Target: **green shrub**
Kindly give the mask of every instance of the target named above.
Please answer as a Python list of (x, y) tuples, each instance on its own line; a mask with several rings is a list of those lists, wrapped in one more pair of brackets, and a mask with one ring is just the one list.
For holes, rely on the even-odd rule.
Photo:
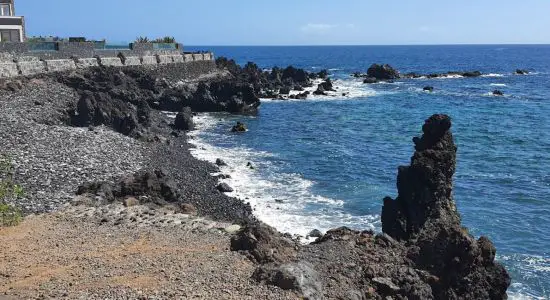
[(166, 37), (158, 38), (152, 41), (152, 43), (176, 43), (176, 39), (174, 37), (168, 36), (164, 36)]
[(12, 162), (8, 155), (0, 155), (0, 226), (14, 226), (19, 224), (22, 219), (22, 213), (20, 209), (8, 203), (9, 200), (13, 200), (24, 196), (24, 190), (21, 186), (14, 183), (13, 180), (13, 175), (14, 171)]
[(0, 201), (0, 225), (1, 227), (10, 226), (15, 226), (19, 224), (22, 220), (23, 219), (21, 210), (18, 208), (12, 205), (5, 203), (1, 203)]
[(136, 38), (135, 43), (149, 43), (149, 38), (147, 37), (140, 36)]

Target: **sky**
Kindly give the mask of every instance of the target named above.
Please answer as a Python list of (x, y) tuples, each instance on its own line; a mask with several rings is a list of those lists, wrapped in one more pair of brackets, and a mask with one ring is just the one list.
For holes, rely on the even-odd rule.
[(84, 36), (90, 39), (107, 39), (110, 43), (130, 42), (139, 36), (157, 37), (172, 36), (185, 45), (398, 45), (421, 44), (550, 44), (550, 0), (403, 0), (383, 1), (361, 0), (276, 0), (272, 1), (258, 0), (92, 0), (15, 0), (16, 14), (25, 16), (28, 36)]

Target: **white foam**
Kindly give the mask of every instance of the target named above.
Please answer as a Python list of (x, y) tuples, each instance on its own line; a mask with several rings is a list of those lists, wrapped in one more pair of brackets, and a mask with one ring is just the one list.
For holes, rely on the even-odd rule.
[(490, 86), (491, 86), (506, 87), (507, 85), (508, 84), (498, 83), (491, 83)]
[(283, 96), (285, 99), (278, 99), (262, 98), (261, 102), (286, 101), (324, 101), (348, 99), (360, 98), (376, 96), (377, 92), (359, 80), (348, 80), (336, 79), (332, 81), (335, 91), (327, 91), (325, 95), (314, 95), (313, 92), (317, 90), (319, 84), (325, 80), (319, 79), (312, 80), (312, 86), (304, 88), (304, 91), (291, 91), (289, 95), (296, 95), (307, 91), (310, 92), (306, 99), (292, 99), (287, 96)]
[[(231, 186), (235, 191), (227, 194), (240, 199), (252, 206), (254, 213), (259, 219), (281, 231), (304, 237), (313, 229), (318, 229), (324, 232), (329, 229), (344, 226), (362, 230), (378, 228), (379, 216), (375, 215), (354, 216), (343, 211), (343, 200), (324, 197), (310, 192), (314, 183), (298, 174), (285, 173), (281, 171), (266, 158), (275, 157), (272, 153), (256, 151), (245, 147), (230, 148), (218, 147), (207, 143), (206, 138), (214, 138), (220, 140), (233, 138), (230, 134), (218, 134), (209, 129), (217, 125), (219, 119), (208, 114), (199, 114), (194, 120), (198, 130), (190, 132), (190, 142), (197, 147), (190, 150), (196, 158), (214, 163), (219, 158), (223, 159), (228, 165), (219, 168), (223, 174), (229, 174), (231, 178), (220, 180)], [(248, 162), (252, 163), (254, 170), (247, 167)], [(320, 208), (313, 212), (311, 206)]]
[(494, 73), (490, 73), (488, 74), (484, 74), (480, 76), (482, 77), (503, 77), (506, 75), (502, 74)]
[[(525, 276), (533, 278), (539, 278), (541, 279), (550, 277), (550, 257), (537, 255), (497, 255), (497, 260), (502, 261), (506, 261), (517, 269)], [(547, 299), (546, 297), (534, 294), (531, 288), (527, 285), (516, 282), (515, 281), (510, 288), (511, 292), (508, 293), (509, 299), (519, 300), (534, 299)]]

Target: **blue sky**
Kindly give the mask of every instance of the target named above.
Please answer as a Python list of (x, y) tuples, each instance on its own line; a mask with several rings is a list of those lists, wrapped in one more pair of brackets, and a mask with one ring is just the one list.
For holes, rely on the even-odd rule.
[(382, 1), (356, 0), (276, 0), (272, 1), (254, 0), (198, 0), (194, 1), (176, 0), (16, 0), (16, 14), (25, 16), (28, 35), (84, 36), (97, 39), (105, 38), (112, 42), (133, 41), (138, 35), (156, 37), (170, 35), (187, 45), (340, 45), (451, 44), (550, 43), (550, 0), (404, 0)]

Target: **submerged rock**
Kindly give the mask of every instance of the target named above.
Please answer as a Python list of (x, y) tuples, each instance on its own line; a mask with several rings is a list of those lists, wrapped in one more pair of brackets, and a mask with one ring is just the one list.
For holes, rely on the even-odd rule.
[(498, 90), (495, 90), (491, 93), (495, 96), (504, 96), (504, 93), (502, 91)]
[(434, 87), (432, 86), (426, 86), (423, 88), (423, 92), (424, 91), (432, 92), (434, 89)]
[(246, 126), (245, 124), (238, 121), (232, 128), (231, 131), (234, 132), (246, 132), (247, 130)]
[(459, 75), (462, 75), (464, 77), (478, 77), (482, 75), (483, 74), (479, 71), (468, 71), (470, 72), (465, 72)]
[(379, 80), (373, 77), (366, 77), (363, 81), (363, 83), (368, 84), (370, 84), (377, 83)]
[(529, 74), (529, 71), (524, 69), (517, 69), (516, 71), (515, 69), (515, 74), (520, 75), (525, 75)]
[(215, 164), (218, 166), (227, 166), (227, 163), (221, 159), (219, 158), (217, 158)]

